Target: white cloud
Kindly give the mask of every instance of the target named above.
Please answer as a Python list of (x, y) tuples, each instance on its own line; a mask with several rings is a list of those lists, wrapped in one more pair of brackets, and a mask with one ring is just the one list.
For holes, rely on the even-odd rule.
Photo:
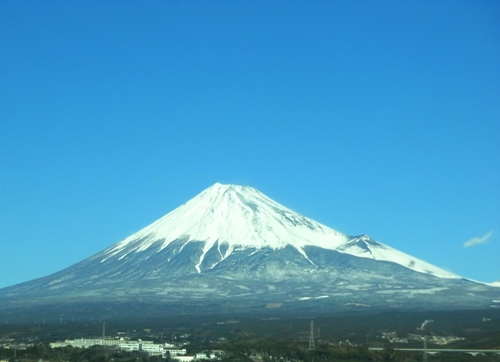
[(467, 248), (472, 246), (482, 244), (487, 242), (489, 238), (493, 235), (493, 231), (491, 231), (480, 237), (475, 237), (470, 239), (463, 244), (463, 247)]

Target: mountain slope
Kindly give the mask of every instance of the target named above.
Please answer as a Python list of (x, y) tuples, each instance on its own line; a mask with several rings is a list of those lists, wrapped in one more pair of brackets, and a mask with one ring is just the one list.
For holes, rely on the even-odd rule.
[(498, 289), (466, 280), (423, 261), (371, 239), (366, 236), (350, 237), (284, 207), (253, 188), (240, 186), (215, 184), (173, 211), (129, 237), (95, 255), (52, 275), (0, 290), (0, 297), (5, 300), (31, 302), (91, 301), (149, 299), (163, 302), (205, 300), (287, 303), (309, 300), (325, 303), (327, 308), (337, 308), (343, 305), (359, 304), (383, 307), (392, 306), (419, 307), (435, 305), (445, 307), (488, 307), (492, 300), (500, 299)]
[(272, 200), (254, 188), (216, 183), (185, 204), (136, 233), (108, 249), (104, 254), (103, 262), (114, 257), (123, 258), (130, 253), (139, 253), (151, 248), (159, 252), (177, 240), (185, 240), (179, 251), (192, 241), (204, 241), (203, 251), (195, 267), (200, 272), (206, 253), (216, 247), (219, 255), (213, 265), (206, 265), (210, 268), (225, 259), (237, 248), (264, 248), (281, 249), (287, 246), (295, 247), (307, 260), (307, 255), (304, 251), (304, 246), (314, 246), (330, 250), (335, 250), (356, 256), (394, 262), (413, 270), (447, 278), (459, 278), (457, 276), (370, 239), (366, 236), (352, 238), (306, 217), (302, 216)]

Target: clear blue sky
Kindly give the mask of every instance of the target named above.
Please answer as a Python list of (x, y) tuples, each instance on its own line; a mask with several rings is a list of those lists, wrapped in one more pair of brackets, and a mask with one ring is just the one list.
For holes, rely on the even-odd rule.
[(351, 236), (363, 234), (462, 276), (487, 282), (500, 279), (500, 1), (76, 1), (48, 1), (1, 1), (0, 11), (0, 288), (47, 275), (103, 250), (167, 213), (216, 182), (251, 185), (284, 205)]

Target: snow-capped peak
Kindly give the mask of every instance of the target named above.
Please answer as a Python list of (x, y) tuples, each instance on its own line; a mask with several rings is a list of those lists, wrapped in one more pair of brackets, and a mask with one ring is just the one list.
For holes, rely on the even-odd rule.
[(265, 248), (280, 249), (291, 246), (298, 250), (306, 259), (310, 261), (304, 249), (307, 246), (313, 246), (371, 259), (396, 263), (413, 270), (445, 278), (459, 278), (457, 276), (371, 239), (365, 235), (358, 237), (350, 237), (295, 212), (276, 202), (252, 187), (216, 183), (189, 201), (138, 232), (109, 248), (104, 252), (106, 260), (116, 255), (122, 258), (127, 254), (140, 252), (154, 246), (156, 250), (161, 251), (174, 241), (182, 240), (185, 246), (192, 241), (204, 242), (203, 252), (196, 268), (200, 273), (200, 266), (206, 253), (217, 243), (227, 245), (224, 259), (236, 249), (248, 248), (257, 249)]
[[(333, 249), (348, 240), (347, 236), (312, 220), (302, 216), (272, 200), (257, 190), (251, 187), (216, 183), (189, 201), (140, 231), (122, 241), (109, 251), (113, 254), (132, 245), (137, 246), (138, 250), (144, 250), (153, 244), (162, 243), (162, 248), (166, 246), (173, 241), (183, 238), (187, 241), (205, 241), (207, 250), (217, 241), (227, 243), (232, 247), (249, 247), (258, 248), (267, 247), (278, 249), (291, 245), (300, 249), (306, 245), (311, 245), (329, 249)], [(142, 239), (139, 245), (134, 245), (138, 239)]]

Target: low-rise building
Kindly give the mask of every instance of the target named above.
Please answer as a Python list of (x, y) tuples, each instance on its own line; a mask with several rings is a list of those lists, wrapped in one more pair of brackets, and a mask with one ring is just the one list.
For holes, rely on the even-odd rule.
[(100, 338), (90, 339), (85, 339), (80, 339), (70, 340), (66, 340), (63, 342), (56, 342), (50, 343), (51, 348), (70, 346), (80, 348), (86, 348), (97, 345), (104, 346), (118, 346), (122, 344), (129, 344), (140, 343), (144, 345), (149, 344), (153, 344), (153, 341), (144, 341), (140, 340), (136, 341), (127, 340), (122, 338), (118, 339), (104, 339)]
[(181, 355), (185, 355), (186, 353), (186, 349), (170, 348), (165, 348), (165, 352), (167, 355), (167, 352), (170, 357), (173, 357)]
[(138, 351), (146, 353), (149, 355), (154, 356), (164, 356), (164, 348), (163, 344), (143, 343), (140, 342), (136, 343), (124, 343), (119, 345), (118, 347), (123, 350), (128, 351)]
[(195, 356), (178, 355), (173, 358), (173, 359), (180, 362), (190, 362), (194, 360), (195, 358)]
[(214, 350), (207, 353), (203, 352), (197, 353), (193, 356), (186, 356), (186, 349), (177, 347), (171, 343), (155, 344), (151, 341), (145, 341), (139, 340), (135, 341), (122, 338), (116, 339), (104, 339), (96, 338), (94, 339), (84, 339), (66, 340), (63, 342), (56, 342), (50, 343), (51, 348), (59, 348), (69, 346), (80, 348), (88, 348), (96, 345), (113, 347), (130, 352), (135, 351), (140, 351), (152, 356), (162, 356), (163, 358), (170, 357), (181, 362), (189, 362), (193, 360), (214, 360), (224, 353), (222, 350)]

